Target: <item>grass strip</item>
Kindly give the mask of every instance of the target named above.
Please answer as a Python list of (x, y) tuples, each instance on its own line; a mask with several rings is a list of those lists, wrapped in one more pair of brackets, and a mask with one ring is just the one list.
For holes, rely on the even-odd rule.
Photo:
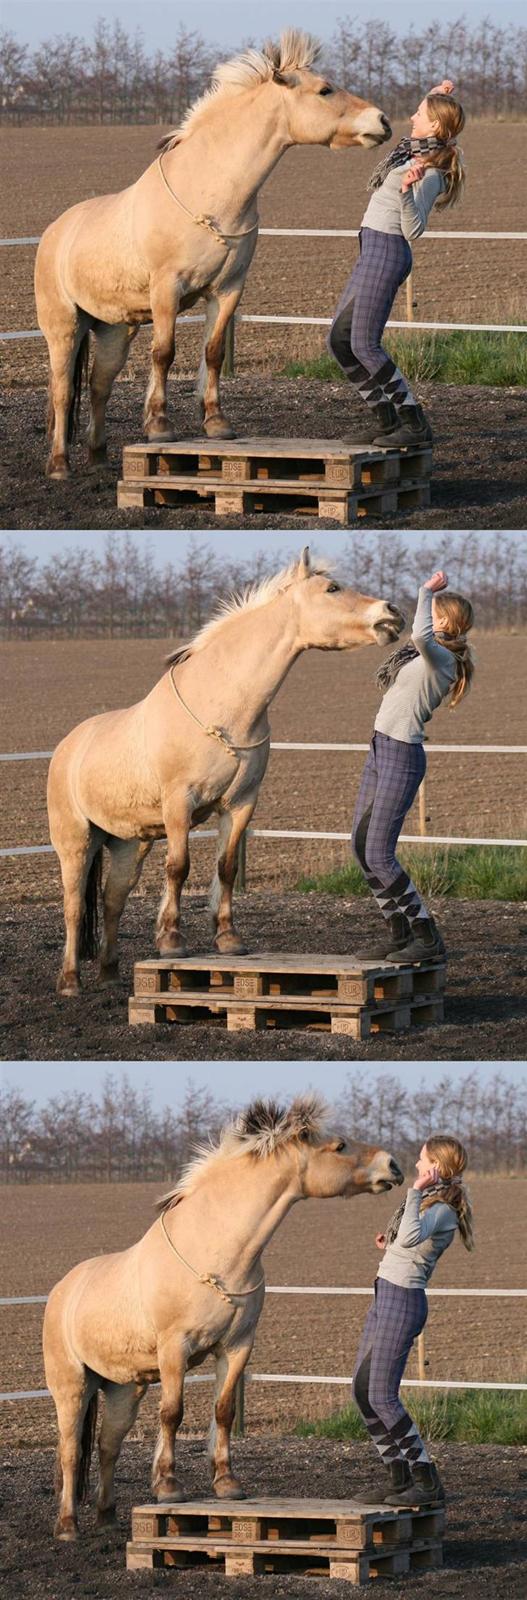
[[(493, 334), (475, 332), (429, 333), (404, 330), (396, 334), (386, 334), (385, 346), (395, 363), (412, 383), (429, 381), (460, 385), (473, 385), (514, 387), (527, 385), (527, 337), (515, 333)], [(322, 381), (346, 381), (340, 368), (328, 353), (303, 361), (289, 361), (278, 375), (293, 378), (313, 378)]]
[[(404, 1389), (404, 1400), (422, 1436), (431, 1441), (448, 1441), (473, 1444), (527, 1445), (527, 1394), (508, 1391), (442, 1391), (425, 1398), (419, 1390)], [(301, 1419), (294, 1430), (298, 1436), (362, 1441), (368, 1439), (368, 1433), (356, 1408), (353, 1404), (314, 1423)]]
[[(527, 901), (527, 851), (524, 847), (486, 846), (424, 846), (416, 849), (401, 847), (400, 859), (420, 892), (426, 897), (450, 897), (473, 900)], [(336, 896), (370, 896), (370, 891), (358, 864), (352, 857), (343, 865), (313, 876), (302, 876), (295, 885), (299, 892), (332, 894)]]

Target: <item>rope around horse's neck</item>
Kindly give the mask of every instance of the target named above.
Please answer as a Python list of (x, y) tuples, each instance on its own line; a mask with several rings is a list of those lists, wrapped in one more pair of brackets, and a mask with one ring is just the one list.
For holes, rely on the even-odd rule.
[(195, 224), (207, 229), (219, 243), (229, 245), (233, 242), (249, 236), (259, 228), (259, 221), (243, 232), (238, 234), (226, 234), (216, 227), (211, 218), (205, 214), (193, 214), (171, 187), (163, 169), (161, 153), (156, 161), (158, 166), (162, 180), (170, 196), (190, 219)]
[(248, 1297), (255, 1293), (265, 1282), (264, 1276), (251, 1288), (247, 1290), (230, 1292), (224, 1288), (217, 1277), (213, 1274), (201, 1274), (179, 1252), (167, 1232), (164, 1216), (162, 1213), (159, 1220), (166, 1239), (176, 1257), (194, 1276), (199, 1282), (214, 1289), (224, 1301), (234, 1305), (237, 1300)]
[(173, 678), (174, 667), (172, 666), (169, 673), (169, 677), (177, 700), (188, 715), (206, 735), (217, 740), (235, 760), (238, 753), (257, 749), (270, 741), (270, 733), (260, 740), (248, 745), (235, 745), (222, 733), (221, 729), (214, 725), (205, 725), (186, 703), (180, 693)]

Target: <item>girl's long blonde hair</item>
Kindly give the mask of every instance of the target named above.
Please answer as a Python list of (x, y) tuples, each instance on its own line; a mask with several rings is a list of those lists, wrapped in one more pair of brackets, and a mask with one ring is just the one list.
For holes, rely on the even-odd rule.
[(474, 622), (474, 611), (470, 601), (454, 591), (438, 592), (435, 596), (436, 610), (441, 616), (441, 622), (435, 631), (442, 645), (451, 651), (455, 658), (457, 677), (449, 699), (449, 708), (453, 710), (470, 687), (475, 669), (474, 656), (466, 637)]
[[(448, 142), (445, 148), (432, 151), (425, 157), (425, 164), (437, 167), (442, 171), (447, 190), (438, 198), (437, 205), (443, 207), (457, 203), (462, 196), (465, 180), (465, 171), (462, 154), (457, 148), (456, 144)], [(426, 97), (427, 108), (431, 120), (437, 125), (439, 138), (445, 141), (454, 141), (465, 125), (465, 116), (462, 106), (452, 96), (444, 94), (431, 94)]]
[(439, 1134), (426, 1139), (426, 1151), (432, 1162), (438, 1167), (442, 1179), (451, 1181), (445, 1189), (424, 1198), (421, 1209), (425, 1210), (435, 1204), (443, 1202), (450, 1205), (456, 1212), (460, 1234), (465, 1248), (471, 1252), (475, 1247), (472, 1209), (468, 1193), (461, 1181), (461, 1176), (467, 1165), (468, 1157), (466, 1149), (458, 1139), (449, 1135)]

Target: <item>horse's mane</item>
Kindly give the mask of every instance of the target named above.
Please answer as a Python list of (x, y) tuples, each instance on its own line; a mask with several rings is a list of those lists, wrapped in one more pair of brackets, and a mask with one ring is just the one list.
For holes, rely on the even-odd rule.
[[(215, 614), (208, 622), (204, 624), (193, 638), (165, 658), (167, 666), (183, 661), (206, 647), (212, 638), (231, 617), (266, 605), (278, 594), (293, 585), (298, 572), (298, 560), (293, 560), (290, 564), (271, 576), (265, 577), (258, 582), (246, 585), (240, 592), (233, 593), (218, 603)], [(330, 561), (318, 560), (316, 566), (311, 567), (309, 576), (328, 575), (332, 569)]]
[(272, 1100), (257, 1099), (241, 1111), (222, 1129), (218, 1141), (197, 1145), (194, 1155), (184, 1168), (176, 1186), (158, 1200), (156, 1210), (163, 1212), (195, 1188), (202, 1173), (214, 1161), (249, 1154), (262, 1161), (289, 1143), (302, 1141), (314, 1143), (322, 1133), (326, 1109), (325, 1104), (319, 1096), (313, 1094), (296, 1097), (287, 1108)]
[(278, 45), (268, 40), (261, 51), (250, 47), (226, 61), (217, 64), (213, 73), (210, 87), (190, 106), (180, 124), (161, 140), (158, 148), (167, 151), (188, 137), (195, 127), (196, 122), (208, 108), (212, 100), (219, 94), (239, 92), (275, 78), (286, 78), (292, 73), (312, 67), (321, 49), (321, 44), (306, 32), (290, 28), (282, 33)]

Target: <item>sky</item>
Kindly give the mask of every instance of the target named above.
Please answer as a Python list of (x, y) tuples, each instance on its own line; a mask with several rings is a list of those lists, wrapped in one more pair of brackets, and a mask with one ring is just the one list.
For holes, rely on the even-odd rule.
[[(443, 23), (463, 17), (473, 25), (489, 14), (488, 0), (431, 0), (426, 7), (417, 0), (399, 0), (396, 8), (391, 0), (373, 0), (367, 5), (361, 0), (311, 0), (267, 0), (264, 8), (258, 0), (205, 0), (175, 4), (170, 0), (150, 0), (146, 8), (143, 0), (1, 0), (0, 13), (2, 25), (33, 47), (43, 38), (66, 32), (90, 38), (95, 21), (102, 15), (109, 23), (118, 18), (132, 35), (137, 30), (142, 32), (150, 50), (169, 47), (181, 22), (186, 28), (200, 32), (209, 42), (217, 42), (221, 48), (235, 46), (251, 37), (259, 40), (263, 33), (277, 35), (284, 26), (298, 26), (319, 36), (329, 37), (341, 16), (354, 16), (361, 22), (375, 17), (385, 21), (400, 32), (413, 23), (420, 28), (438, 17)], [(495, 22), (520, 25), (524, 19), (524, 0), (502, 0)]]
[[(79, 1090), (96, 1095), (107, 1075), (125, 1071), (131, 1084), (139, 1093), (147, 1084), (151, 1089), (153, 1105), (160, 1110), (166, 1103), (176, 1107), (182, 1100), (189, 1080), (199, 1089), (209, 1090), (220, 1100), (237, 1105), (247, 1102), (256, 1094), (289, 1096), (313, 1087), (331, 1101), (340, 1095), (350, 1072), (361, 1072), (372, 1081), (385, 1074), (394, 1075), (404, 1087), (414, 1091), (424, 1078), (431, 1086), (447, 1074), (459, 1080), (474, 1071), (474, 1064), (466, 1061), (370, 1062), (315, 1062), (311, 1061), (263, 1062), (222, 1061), (136, 1062), (5, 1062), (0, 1075), (0, 1082), (18, 1088), (40, 1105), (53, 1095), (68, 1090)], [(483, 1062), (477, 1064), (481, 1082), (487, 1081), (500, 1071), (510, 1079), (526, 1076), (526, 1063)]]
[[(176, 564), (183, 554), (183, 541), (194, 541), (199, 545), (212, 547), (220, 559), (243, 558), (248, 561), (262, 551), (286, 558), (298, 552), (307, 541), (313, 554), (323, 554), (337, 562), (342, 550), (343, 538), (341, 532), (317, 531), (315, 525), (312, 533), (291, 528), (283, 530), (224, 530), (215, 528), (192, 531), (157, 528), (154, 537), (150, 531), (143, 532), (134, 530), (129, 536), (137, 544), (145, 540), (157, 565), (162, 568), (169, 562)], [(54, 554), (70, 549), (88, 548), (96, 556), (102, 556), (109, 530), (39, 530), (0, 531), (0, 544), (13, 545), (24, 550), (27, 555), (45, 561)], [(396, 534), (410, 549), (413, 542), (420, 547), (425, 541), (429, 544), (431, 569), (434, 563), (434, 548), (444, 536), (442, 530), (424, 531), (400, 527)], [(494, 544), (496, 530), (478, 530), (477, 538)], [(448, 530), (448, 538), (467, 540), (467, 530), (458, 532)], [(379, 536), (378, 532), (360, 529), (361, 542), (369, 531), (375, 545)], [(346, 535), (346, 542), (353, 540), (353, 532), (351, 528)], [(502, 538), (510, 537), (506, 530), (502, 530)], [(519, 539), (527, 536), (515, 534)]]

